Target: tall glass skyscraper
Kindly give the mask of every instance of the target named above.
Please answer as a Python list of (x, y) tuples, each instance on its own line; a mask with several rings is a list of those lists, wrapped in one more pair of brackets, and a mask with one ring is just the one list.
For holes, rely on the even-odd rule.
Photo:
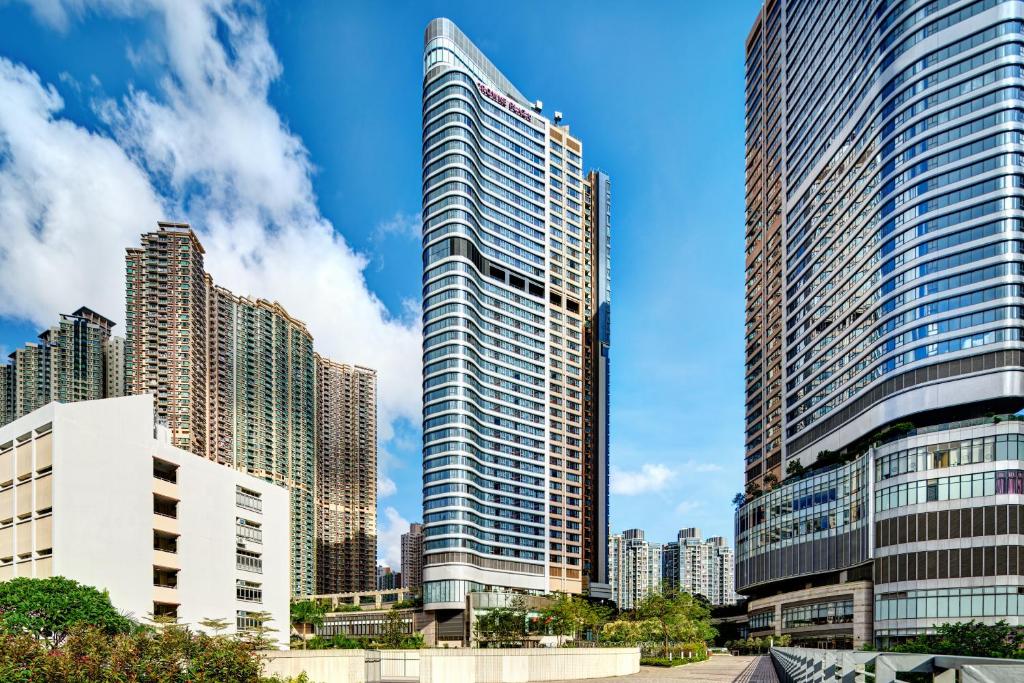
[(542, 103), (528, 101), (451, 21), (437, 18), (426, 29), (423, 96), (424, 604), (438, 616), (439, 639), (462, 639), (469, 631), (461, 616), (471, 591), (607, 592), (607, 417), (609, 181), (605, 174), (583, 175), (581, 140), (571, 135), (556, 111), (553, 122), (541, 115)]
[(1016, 593), (1024, 586), (1021, 522), (1021, 428), (1016, 412), (1024, 406), (1022, 231), (1024, 227), (1024, 158), (1022, 151), (1024, 4), (998, 0), (851, 0), (825, 3), (808, 0), (768, 0), (747, 39), (747, 501), (737, 513), (737, 588), (750, 597), (751, 624), (812, 643), (890, 642), (932, 629), (941, 621), (1022, 621)]

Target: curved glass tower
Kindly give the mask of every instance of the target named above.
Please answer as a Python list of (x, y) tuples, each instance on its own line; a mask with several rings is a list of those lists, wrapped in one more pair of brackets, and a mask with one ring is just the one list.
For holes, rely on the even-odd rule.
[[(607, 562), (592, 556), (599, 544), (585, 550), (583, 539), (607, 536), (591, 529), (595, 519), (606, 525), (606, 515), (587, 515), (587, 505), (607, 506), (605, 489), (584, 490), (587, 481), (605, 486), (606, 437), (599, 439), (602, 457), (587, 457), (583, 430), (594, 401), (604, 403), (605, 391), (583, 391), (593, 377), (584, 361), (584, 346), (590, 347), (591, 319), (606, 302), (606, 290), (595, 296), (595, 282), (607, 287), (607, 258), (592, 259), (594, 217), (600, 215), (601, 246), (607, 245), (606, 207), (591, 212), (582, 165), (582, 145), (564, 126), (540, 116), (541, 104), (526, 100), (450, 20), (437, 18), (426, 28), (423, 99), (424, 603), (428, 610), (463, 610), (467, 594), (480, 590), (581, 592), (600, 582)], [(592, 182), (601, 181), (600, 198), (607, 196), (607, 177), (600, 173)]]
[[(811, 633), (818, 625), (851, 624), (827, 636), (853, 645), (871, 638), (871, 612), (886, 622), (875, 637), (897, 639), (933, 626), (936, 617), (995, 617), (994, 612), (925, 614), (912, 623), (896, 619), (897, 592), (928, 596), (980, 586), (975, 577), (1003, 577), (1016, 587), (1024, 574), (995, 548), (1006, 544), (1007, 497), (1019, 493), (1015, 478), (998, 471), (1018, 468), (1016, 450), (999, 458), (998, 444), (1017, 434), (991, 415), (1011, 415), (1024, 406), (1022, 359), (1024, 187), (1022, 144), (1024, 4), (998, 0), (920, 0), (822, 3), (803, 0), (768, 1), (747, 42), (748, 118), (748, 309), (761, 312), (747, 323), (750, 337), (768, 341), (748, 348), (748, 438), (765, 432), (782, 451), (779, 459), (748, 439), (748, 501), (737, 514), (737, 589), (755, 597), (798, 588), (796, 596), (751, 601), (761, 624)], [(993, 521), (961, 531), (960, 507), (993, 506)], [(888, 466), (893, 452), (914, 454), (910, 465)], [(978, 547), (977, 562), (961, 564), (961, 547)], [(960, 476), (989, 483), (963, 494)], [(772, 289), (771, 264), (781, 262), (782, 284)], [(958, 467), (946, 478), (922, 471)], [(966, 456), (958, 444), (976, 442)], [(818, 599), (823, 622), (810, 607)], [(950, 501), (987, 496), (967, 504)]]

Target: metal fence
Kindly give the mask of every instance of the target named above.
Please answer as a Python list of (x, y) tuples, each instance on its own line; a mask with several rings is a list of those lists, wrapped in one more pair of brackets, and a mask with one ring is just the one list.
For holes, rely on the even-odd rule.
[(901, 674), (916, 674), (914, 680), (919, 681), (923, 673), (932, 683), (1018, 683), (1024, 680), (1024, 661), (1018, 660), (926, 654), (905, 654), (843, 650), (824, 650), (804, 648), (772, 648), (771, 655), (776, 670), (782, 683), (902, 683)]

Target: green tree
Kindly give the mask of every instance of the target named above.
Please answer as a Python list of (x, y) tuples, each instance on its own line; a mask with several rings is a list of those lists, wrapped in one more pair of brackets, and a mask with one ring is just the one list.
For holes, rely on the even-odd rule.
[(712, 640), (717, 633), (710, 623), (710, 611), (706, 605), (687, 593), (672, 590), (661, 593), (652, 593), (645, 597), (635, 611), (635, 615), (639, 620), (649, 622), (663, 644), (665, 656), (668, 656), (670, 642), (706, 642)]
[(131, 632), (138, 625), (117, 611), (111, 603), (107, 593), (62, 577), (39, 579), (19, 577), (5, 582), (0, 582), (0, 632), (14, 635), (23, 633), (48, 643), (51, 648), (59, 646), (72, 628), (78, 625), (90, 625), (109, 635)]
[(384, 622), (380, 638), (379, 643), (382, 648), (391, 649), (401, 648), (407, 636), (405, 629), (405, 621), (402, 613), (394, 610), (389, 610), (384, 617)]
[(305, 647), (306, 636), (314, 633), (317, 626), (323, 625), (323, 618), (327, 611), (327, 606), (315, 600), (302, 600), (291, 603), (290, 608), (290, 618), (291, 624), (302, 641), (302, 646)]
[(894, 648), (894, 652), (945, 654), (943, 655), (1013, 658), (1024, 658), (1024, 627), (1010, 625), (1004, 619), (994, 624), (989, 625), (976, 621), (948, 623), (937, 626), (935, 634), (921, 635)]
[(205, 618), (199, 621), (199, 625), (216, 634), (219, 634), (227, 628), (230, 624), (229, 620), (222, 618)]
[(493, 643), (503, 647), (523, 643), (527, 634), (527, 610), (525, 600), (521, 595), (515, 595), (510, 600), (508, 606), (495, 608), (489, 610), (480, 615), (477, 619), (475, 627), (477, 638), (480, 642)]
[(268, 611), (256, 611), (248, 614), (248, 618), (254, 622), (254, 626), (245, 631), (241, 635), (241, 639), (252, 647), (257, 650), (264, 650), (273, 648), (276, 645), (269, 635), (278, 631), (267, 624), (272, 620), (272, 614)]
[(644, 634), (640, 622), (626, 619), (619, 619), (605, 624), (602, 629), (602, 639), (607, 643), (613, 643), (627, 645), (635, 645), (639, 643), (643, 640)]
[(540, 610), (540, 618), (547, 631), (554, 635), (568, 636), (574, 640), (582, 638), (589, 629), (598, 638), (602, 626), (608, 619), (610, 615), (610, 609), (594, 604), (578, 596), (561, 593), (556, 595), (553, 601), (546, 607)]

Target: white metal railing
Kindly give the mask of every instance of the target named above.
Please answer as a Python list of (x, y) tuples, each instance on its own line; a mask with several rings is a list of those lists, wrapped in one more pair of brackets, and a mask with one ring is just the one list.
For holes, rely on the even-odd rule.
[(900, 673), (930, 673), (934, 683), (1016, 683), (1024, 680), (1024, 661), (1020, 660), (928, 654), (911, 654), (801, 648), (771, 648), (771, 656), (782, 683), (821, 683), (838, 681), (842, 683), (901, 683)]
[(236, 536), (239, 541), (247, 541), (262, 544), (262, 530), (257, 527), (248, 526), (240, 524), (236, 524)]
[(258, 573), (262, 573), (262, 559), (260, 558), (236, 553), (236, 568), (242, 570), (254, 572)]
[(251, 511), (258, 512), (262, 512), (262, 502), (260, 498), (241, 491), (236, 491), (236, 502), (237, 506)]

